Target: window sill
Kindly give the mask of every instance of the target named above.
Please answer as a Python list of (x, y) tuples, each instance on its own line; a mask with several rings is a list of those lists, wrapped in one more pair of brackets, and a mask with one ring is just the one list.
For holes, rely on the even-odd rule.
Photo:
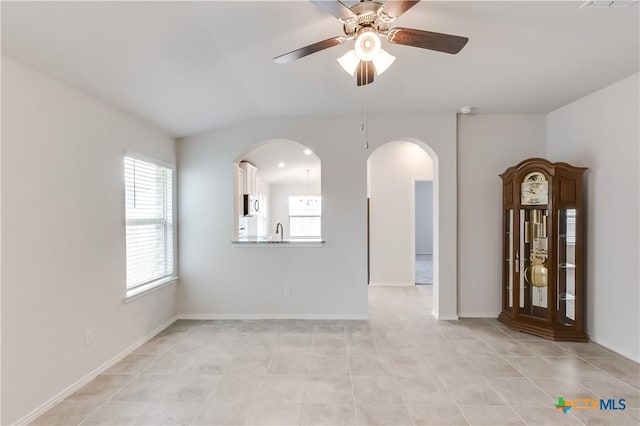
[(168, 286), (176, 283), (179, 278), (178, 276), (171, 276), (144, 285), (127, 291), (126, 296), (123, 300), (124, 303), (128, 303), (141, 297), (147, 294)]

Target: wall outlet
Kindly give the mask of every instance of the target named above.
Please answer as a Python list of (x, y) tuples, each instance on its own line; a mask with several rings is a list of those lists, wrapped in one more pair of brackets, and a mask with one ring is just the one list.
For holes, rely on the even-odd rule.
[(93, 331), (91, 330), (86, 330), (84, 334), (84, 345), (85, 347), (90, 346), (93, 342)]
[(292, 296), (292, 288), (290, 287), (286, 287), (285, 290), (285, 296)]

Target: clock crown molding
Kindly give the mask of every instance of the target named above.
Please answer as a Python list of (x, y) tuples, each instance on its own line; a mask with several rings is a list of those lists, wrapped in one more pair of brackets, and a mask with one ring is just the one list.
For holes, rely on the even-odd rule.
[(589, 169), (586, 167), (574, 166), (564, 162), (552, 162), (544, 158), (535, 157), (528, 159), (522, 161), (516, 165), (508, 168), (501, 174), (499, 176), (503, 178), (515, 173), (531, 170), (543, 170), (550, 176), (554, 176), (556, 172), (560, 169), (568, 171), (575, 171), (580, 170), (585, 171)]

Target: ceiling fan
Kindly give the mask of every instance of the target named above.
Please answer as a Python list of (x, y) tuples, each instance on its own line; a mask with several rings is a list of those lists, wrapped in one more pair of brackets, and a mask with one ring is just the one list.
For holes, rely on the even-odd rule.
[(360, 0), (359, 4), (349, 7), (338, 0), (310, 0), (315, 4), (338, 19), (343, 24), (344, 36), (338, 36), (312, 44), (274, 58), (275, 62), (281, 64), (290, 62), (328, 48), (340, 45), (349, 40), (355, 39), (354, 48), (337, 60), (348, 73), (356, 76), (356, 82), (359, 87), (374, 82), (374, 72), (380, 76), (396, 59), (381, 47), (380, 37), (386, 37), (389, 43), (405, 45), (452, 54), (456, 54), (468, 43), (468, 38), (459, 36), (399, 27), (390, 28), (390, 24), (398, 17), (417, 4), (421, 0), (388, 0), (383, 3), (373, 0)]

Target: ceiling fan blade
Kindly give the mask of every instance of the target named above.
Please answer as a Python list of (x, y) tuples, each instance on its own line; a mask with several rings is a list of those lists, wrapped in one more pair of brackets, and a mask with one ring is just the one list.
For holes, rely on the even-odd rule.
[(340, 36), (338, 36), (325, 40), (306, 46), (285, 54), (279, 56), (274, 58), (275, 63), (284, 64), (293, 61), (322, 50), (342, 44), (347, 38)]
[(356, 76), (357, 86), (361, 86), (369, 84), (374, 81), (374, 77), (375, 69), (373, 63), (370, 61), (360, 61), (357, 68), (356, 72)]
[(391, 43), (399, 44), (437, 51), (452, 54), (456, 54), (468, 43), (468, 38), (459, 36), (432, 32), (420, 30), (396, 27), (388, 30), (388, 41)]
[(401, 15), (412, 7), (416, 5), (420, 0), (387, 0), (383, 5), (383, 9), (384, 13), (393, 18), (397, 17)]
[(355, 15), (348, 7), (338, 0), (311, 0), (311, 2), (315, 4), (325, 11), (331, 14), (339, 19), (345, 20), (350, 18)]

